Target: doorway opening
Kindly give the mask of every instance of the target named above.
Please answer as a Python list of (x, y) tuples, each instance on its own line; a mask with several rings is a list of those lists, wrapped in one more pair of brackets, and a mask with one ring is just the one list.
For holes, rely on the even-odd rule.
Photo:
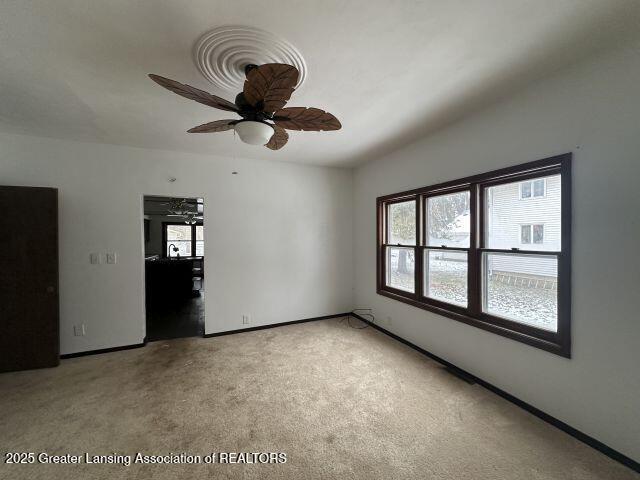
[(205, 288), (204, 265), (204, 202), (202, 198), (167, 197), (161, 196), (144, 196), (145, 303), (146, 307), (146, 341), (153, 341), (204, 335), (204, 308)]

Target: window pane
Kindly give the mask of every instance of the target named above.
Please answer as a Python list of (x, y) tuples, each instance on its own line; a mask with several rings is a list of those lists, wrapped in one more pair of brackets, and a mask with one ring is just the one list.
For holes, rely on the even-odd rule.
[[(191, 256), (191, 240), (174, 240), (167, 242), (167, 256), (176, 257), (179, 253), (180, 257)], [(174, 245), (178, 250), (177, 252), (173, 250)]]
[(538, 244), (543, 243), (544, 239), (544, 227), (545, 226), (537, 224), (539, 225), (533, 225), (533, 243), (534, 243)]
[(531, 242), (531, 225), (521, 225), (521, 243), (524, 244), (530, 244)]
[(442, 195), (428, 198), (427, 203), (427, 219), (428, 241), (427, 245), (432, 246), (443, 246), (462, 247), (466, 248), (470, 246), (470, 191), (465, 191), (452, 194)]
[(415, 292), (415, 278), (414, 274), (415, 270), (415, 253), (413, 248), (387, 247), (387, 257), (386, 262), (387, 279), (386, 284), (391, 287), (410, 292)]
[(191, 225), (167, 225), (167, 241), (180, 240), (191, 240)]
[(531, 196), (531, 182), (527, 181), (526, 182), (522, 182), (520, 185), (521, 198), (530, 198)]
[(195, 255), (198, 256), (204, 256), (204, 227), (201, 225), (196, 225), (195, 229), (196, 233), (196, 251)]
[(416, 203), (412, 199), (411, 201), (389, 204), (388, 209), (388, 216), (387, 221), (388, 227), (388, 243), (393, 244), (416, 245)]
[(530, 189), (532, 182), (515, 182), (486, 187), (484, 191), (485, 227), (485, 244), (487, 248), (500, 249), (520, 248), (524, 242), (522, 225), (538, 225), (538, 233), (542, 234), (539, 242), (532, 242), (533, 233), (529, 232), (527, 249), (547, 251), (560, 251), (561, 247), (561, 175), (545, 176), (546, 186), (546, 195), (524, 200), (519, 197), (520, 191), (528, 183)]
[(533, 182), (533, 196), (535, 197), (539, 197), (544, 195), (545, 191), (545, 180), (543, 179), (538, 179)]
[(430, 249), (425, 256), (424, 261), (425, 280), (424, 285), (425, 290), (424, 295), (431, 298), (450, 303), (466, 307), (467, 303), (467, 252), (435, 251)]
[(557, 332), (557, 256), (546, 256), (485, 253), (483, 257), (483, 311), (490, 314), (553, 332)]

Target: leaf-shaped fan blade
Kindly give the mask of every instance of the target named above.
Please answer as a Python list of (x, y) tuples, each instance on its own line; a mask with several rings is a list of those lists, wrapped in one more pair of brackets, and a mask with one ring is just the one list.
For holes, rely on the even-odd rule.
[(232, 129), (237, 122), (239, 121), (231, 119), (224, 120), (219, 120), (203, 124), (192, 128), (188, 130), (188, 133), (207, 133), (220, 132)]
[(332, 114), (316, 108), (296, 107), (290, 107), (275, 111), (273, 120), (276, 124), (284, 128), (292, 130), (319, 131), (339, 130), (341, 127), (339, 120)]
[(243, 92), (244, 96), (248, 103), (254, 107), (258, 107), (262, 104), (261, 110), (270, 113), (282, 108), (290, 98), (298, 79), (299, 73), (297, 69), (290, 65), (273, 63), (262, 65), (249, 71), (247, 78), (244, 84)]
[(288, 133), (281, 127), (274, 125), (274, 133), (271, 138), (269, 142), (265, 146), (272, 150), (278, 150), (284, 146), (287, 142), (289, 138)]
[(154, 74), (149, 74), (149, 77), (155, 82), (167, 89), (175, 93), (184, 97), (198, 102), (211, 107), (227, 111), (237, 112), (238, 108), (235, 104), (231, 102), (194, 87)]

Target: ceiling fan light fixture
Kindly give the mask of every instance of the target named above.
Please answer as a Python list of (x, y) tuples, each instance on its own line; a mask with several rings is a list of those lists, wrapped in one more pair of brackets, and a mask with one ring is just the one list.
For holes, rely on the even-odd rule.
[(322, 131), (339, 130), (341, 125), (337, 118), (329, 112), (313, 107), (285, 107), (293, 92), (299, 77), (299, 71), (295, 66), (277, 63), (267, 63), (262, 65), (248, 68), (242, 92), (237, 95), (234, 103), (194, 87), (159, 75), (149, 74), (150, 79), (164, 88), (186, 98), (217, 109), (237, 113), (243, 120), (227, 119), (217, 120), (191, 128), (186, 132), (199, 134), (206, 133), (222, 132), (234, 129), (245, 144), (262, 145), (271, 150), (280, 150), (288, 141), (289, 135), (285, 130), (312, 131)]
[(244, 121), (241, 121), (235, 124), (234, 128), (241, 140), (245, 143), (253, 145), (264, 145), (268, 143), (274, 133), (273, 127), (263, 122), (248, 120)]

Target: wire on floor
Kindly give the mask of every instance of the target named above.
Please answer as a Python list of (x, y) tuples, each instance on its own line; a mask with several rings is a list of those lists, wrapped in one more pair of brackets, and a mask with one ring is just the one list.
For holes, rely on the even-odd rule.
[(369, 324), (365, 322), (360, 322), (363, 324), (360, 326), (354, 326), (351, 322), (352, 315), (357, 315), (364, 318), (370, 322), (375, 324), (375, 317), (370, 308), (359, 308), (351, 311), (350, 314), (340, 319), (340, 323), (346, 320), (348, 326), (354, 329), (364, 329), (369, 327)]

